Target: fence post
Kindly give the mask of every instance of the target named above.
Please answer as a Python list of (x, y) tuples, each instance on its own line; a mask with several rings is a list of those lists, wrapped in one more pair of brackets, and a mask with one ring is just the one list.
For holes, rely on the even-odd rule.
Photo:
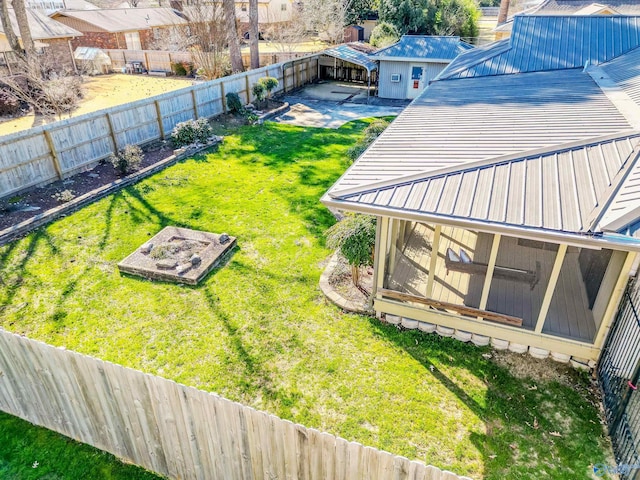
[(114, 153), (118, 153), (118, 143), (113, 124), (113, 120), (110, 113), (108, 112), (107, 111), (106, 116), (107, 120), (111, 137), (113, 142), (114, 148)]
[(54, 168), (59, 179), (62, 180), (63, 178), (62, 171), (59, 159), (57, 153), (55, 149), (54, 143), (50, 133), (48, 130), (44, 130), (44, 135), (51, 154)]
[(151, 70), (151, 66), (149, 61), (148, 54), (146, 51), (143, 51), (144, 58), (146, 66), (147, 71), (149, 71)]
[(248, 73), (245, 73), (246, 95), (247, 93), (247, 104), (251, 103), (251, 92), (250, 88), (249, 77)]
[(220, 83), (221, 96), (221, 100), (223, 113), (227, 113), (226, 96), (225, 91), (224, 82), (222, 79)]
[(155, 100), (154, 102), (156, 110), (159, 127), (161, 141), (165, 139), (165, 133), (161, 111), (160, 105), (158, 100)]
[(197, 98), (195, 90), (195, 87), (192, 87), (191, 93), (193, 104), (193, 108), (196, 121), (199, 117), (199, 113), (197, 103)]

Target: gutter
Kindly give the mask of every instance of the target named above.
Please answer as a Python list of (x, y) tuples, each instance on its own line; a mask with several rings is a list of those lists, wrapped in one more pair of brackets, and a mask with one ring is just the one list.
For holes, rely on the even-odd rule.
[(475, 230), (488, 233), (498, 233), (508, 236), (533, 240), (546, 241), (584, 248), (597, 249), (609, 248), (627, 251), (640, 252), (640, 239), (618, 234), (610, 233), (575, 232), (558, 232), (521, 227), (455, 218), (441, 215), (406, 211), (400, 211), (390, 208), (359, 204), (335, 199), (326, 194), (320, 200), (327, 207), (378, 216), (385, 216), (396, 219), (439, 224)]

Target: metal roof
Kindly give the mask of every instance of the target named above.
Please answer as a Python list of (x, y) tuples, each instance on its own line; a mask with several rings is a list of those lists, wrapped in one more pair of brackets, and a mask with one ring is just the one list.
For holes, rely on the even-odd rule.
[(562, 15), (573, 14), (593, 5), (599, 5), (613, 9), (619, 14), (624, 15), (636, 15), (640, 14), (640, 3), (636, 0), (544, 0), (535, 10), (535, 15)]
[(363, 67), (369, 71), (377, 70), (378, 66), (377, 61), (373, 59), (368, 55), (352, 48), (347, 45), (343, 44), (321, 52), (324, 55), (326, 55), (346, 61)]
[[(35, 10), (27, 9), (28, 22), (32, 36), (35, 40), (44, 40), (57, 38), (82, 37), (82, 33), (68, 26), (56, 21), (41, 13)], [(19, 36), (19, 30), (17, 21), (13, 9), (9, 9), (9, 15), (14, 32)], [(4, 34), (4, 30), (0, 24), (0, 34)]]
[(176, 25), (182, 25), (188, 23), (185, 19), (181, 17), (172, 8), (123, 8), (121, 9), (87, 10), (69, 11), (61, 11), (53, 14), (51, 18), (56, 18), (62, 16), (74, 18), (88, 23), (108, 32), (119, 32), (139, 30), (144, 30), (156, 27)]
[(640, 47), (626, 54), (602, 65), (601, 68), (636, 104), (640, 106)]
[(331, 190), (336, 191), (416, 173), (423, 173), (507, 154), (512, 154), (610, 134), (633, 128), (587, 73), (575, 69), (570, 70), (436, 82), (427, 87), (415, 101), (407, 107), (341, 178)]
[(372, 56), (378, 59), (385, 58), (401, 59), (402, 58), (420, 58), (436, 60), (452, 60), (461, 53), (473, 48), (472, 46), (460, 40), (460, 37), (454, 36), (435, 36), (413, 35), (403, 35), (397, 43), (381, 49), (374, 53)]
[(597, 64), (607, 62), (635, 48), (640, 46), (640, 16), (542, 16), (524, 15), (515, 17), (512, 35), (509, 40), (509, 49), (503, 49), (496, 47), (488, 49), (486, 56), (475, 63), (469, 61), (464, 53), (439, 75), (438, 79), (466, 78), (493, 75), (499, 75), (583, 67), (586, 63)]
[(599, 225), (607, 223), (640, 204), (640, 167), (637, 162), (640, 152), (640, 132), (635, 131), (606, 138), (594, 139), (582, 144), (531, 152), (524, 156), (499, 157), (486, 161), (467, 164), (459, 168), (443, 170), (388, 182), (341, 194), (337, 193), (331, 197), (346, 203), (354, 202), (363, 205), (455, 218), (484, 223), (496, 223), (513, 226), (574, 233), (594, 232)]

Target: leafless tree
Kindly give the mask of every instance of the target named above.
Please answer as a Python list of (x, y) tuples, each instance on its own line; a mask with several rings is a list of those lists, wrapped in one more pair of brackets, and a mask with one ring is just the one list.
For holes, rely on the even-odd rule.
[(352, 0), (306, 0), (303, 4), (303, 14), (307, 23), (307, 27), (311, 30), (317, 31), (321, 38), (335, 44), (342, 43), (344, 39), (344, 31), (347, 12)]
[(249, 0), (249, 36), (250, 58), (250, 65), (252, 69), (260, 68), (259, 45), (259, 21), (258, 0)]
[(12, 0), (12, 4), (18, 26), (20, 37), (25, 54), (28, 59), (35, 57), (35, 45), (31, 33), (26, 9), (24, 0)]
[(10, 47), (16, 53), (20, 53), (22, 50), (18, 38), (13, 29), (9, 15), (8, 0), (0, 0), (0, 20), (6, 37)]
[(304, 42), (307, 38), (307, 28), (302, 14), (300, 10), (296, 9), (293, 12), (290, 20), (282, 22), (277, 22), (274, 20), (270, 19), (268, 27), (265, 30), (265, 39), (279, 51), (283, 53), (293, 53), (299, 43)]
[(237, 27), (236, 24), (235, 0), (223, 0), (223, 8), (226, 30), (232, 72), (235, 73), (244, 71)]

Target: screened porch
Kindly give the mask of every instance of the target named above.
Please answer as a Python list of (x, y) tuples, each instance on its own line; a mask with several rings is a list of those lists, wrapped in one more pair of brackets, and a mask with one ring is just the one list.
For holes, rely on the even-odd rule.
[(382, 288), (392, 298), (442, 312), (451, 313), (484, 322), (498, 323), (526, 331), (593, 344), (624, 265), (628, 253), (606, 249), (594, 249), (473, 231), (454, 227), (430, 225), (416, 222), (393, 220), (388, 231)]

